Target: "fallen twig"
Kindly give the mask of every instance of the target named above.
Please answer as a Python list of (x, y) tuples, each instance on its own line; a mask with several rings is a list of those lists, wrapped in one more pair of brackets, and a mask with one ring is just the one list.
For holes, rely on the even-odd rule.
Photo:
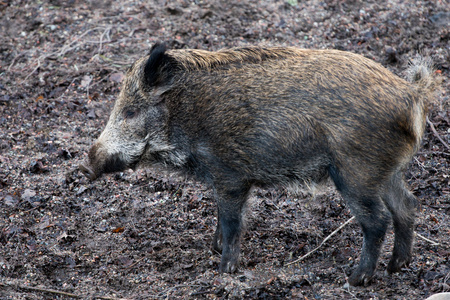
[(440, 243), (436, 242), (424, 237), (425, 236), (420, 235), (419, 233), (415, 232), (416, 236), (428, 242), (434, 246), (437, 246), (442, 245)]
[(431, 129), (433, 133), (441, 142), (447, 149), (450, 149), (450, 147), (441, 137), (438, 133), (434, 126), (434, 125), (428, 118), (427, 116), (427, 120), (426, 118), (428, 124), (429, 124)]
[(309, 256), (320, 248), (321, 248), (323, 244), (339, 231), (348, 224), (356, 218), (353, 216), (343, 224), (340, 226), (324, 239), (320, 244), (320, 245), (315, 248), (306, 254), (299, 258), (291, 262), (286, 264), (286, 266), (297, 263)]
[(196, 284), (180, 284), (169, 288), (161, 292), (156, 296), (159, 298), (168, 298), (170, 293), (174, 290), (178, 288), (189, 287), (198, 287), (202, 285)]
[(423, 170), (425, 170), (425, 168), (424, 164), (417, 159), (417, 157), (414, 157), (414, 159), (417, 163), (422, 169)]
[(16, 288), (28, 290), (42, 292), (54, 294), (61, 295), (73, 298), (81, 298), (81, 296), (74, 294), (61, 291), (44, 288), (38, 287), (33, 287), (20, 284), (16, 283), (10, 283), (12, 284), (6, 283), (1, 283), (0, 281), (0, 286), (9, 287), (14, 287)]
[(27, 290), (31, 291), (47, 293), (51, 294), (60, 295), (72, 298), (79, 298), (84, 299), (89, 298), (107, 300), (126, 300), (123, 298), (116, 298), (112, 297), (100, 296), (87, 297), (84, 295), (79, 295), (71, 293), (56, 290), (40, 287), (33, 287), (25, 285), (15, 282), (0, 282), (0, 287), (9, 287), (19, 289)]
[(132, 264), (130, 266), (126, 267), (126, 269), (130, 269), (137, 265), (138, 264), (147, 257), (145, 257), (145, 256), (141, 258), (136, 261)]
[(7, 70), (9, 72), (12, 66), (13, 66), (17, 59), (26, 54), (31, 52), (31, 50), (25, 50), (27, 51), (23, 51), (14, 57), (11, 62)]
[[(91, 32), (96, 30), (103, 29), (103, 27), (96, 27), (87, 30), (77, 37), (63, 46), (59, 50), (45, 54), (40, 56), (36, 59), (37, 65), (25, 78), (21, 83), (22, 85), (41, 65), (41, 61), (43, 61), (53, 56), (62, 56), (66, 53), (80, 46), (80, 44), (84, 44), (77, 42), (80, 40), (86, 35)], [(109, 26), (103, 33), (103, 34), (100, 39), (100, 49), (103, 42), (102, 40), (104, 35), (105, 35), (105, 32), (109, 32)]]

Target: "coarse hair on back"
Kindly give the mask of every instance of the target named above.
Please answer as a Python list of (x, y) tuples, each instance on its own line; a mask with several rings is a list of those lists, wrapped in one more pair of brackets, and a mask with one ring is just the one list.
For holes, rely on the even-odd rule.
[(248, 64), (259, 64), (265, 61), (283, 60), (295, 57), (299, 58), (309, 55), (313, 50), (300, 49), (292, 47), (273, 47), (269, 48), (263, 47), (253, 46), (241, 48), (235, 48), (220, 50), (215, 52), (195, 49), (167, 49), (164, 43), (157, 43), (151, 49), (147, 60), (144, 66), (144, 77), (148, 86), (154, 86), (169, 79), (178, 71), (182, 71), (186, 72), (203, 70), (210, 71), (225, 69)]
[(272, 60), (279, 60), (296, 57), (302, 57), (307, 55), (308, 50), (301, 49), (290, 47), (275, 47), (269, 48), (254, 46), (249, 47), (225, 49), (216, 52), (194, 49), (168, 50), (167, 54), (175, 59), (181, 66), (184, 70), (191, 71), (202, 69), (212, 70), (217, 69), (231, 65), (250, 64), (258, 64), (265, 61)]

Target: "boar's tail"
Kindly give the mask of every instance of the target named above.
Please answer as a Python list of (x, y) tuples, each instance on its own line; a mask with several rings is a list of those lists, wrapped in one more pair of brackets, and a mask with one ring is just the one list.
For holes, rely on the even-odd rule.
[(441, 78), (435, 75), (431, 59), (418, 56), (420, 57), (414, 58), (406, 71), (406, 78), (413, 86), (415, 97), (416, 100), (412, 106), (410, 120), (412, 136), (415, 136), (415, 142), (409, 157), (410, 160), (412, 156), (418, 149), (425, 129), (426, 121), (426, 116), (428, 112), (428, 107), (435, 97), (435, 93), (440, 86)]
[(434, 70), (433, 66), (432, 61), (429, 57), (418, 56), (417, 58), (413, 59), (409, 67), (406, 71), (408, 81), (415, 84), (417, 88), (420, 95), (426, 99), (430, 99), (434, 92), (439, 88), (441, 80), (434, 75)]

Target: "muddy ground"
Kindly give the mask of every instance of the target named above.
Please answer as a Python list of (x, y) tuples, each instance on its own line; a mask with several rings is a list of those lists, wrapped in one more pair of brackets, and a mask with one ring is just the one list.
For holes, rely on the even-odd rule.
[[(237, 299), (242, 298), (253, 299), (422, 299), (434, 293), (450, 290), (450, 148), (450, 5), (448, 0), (413, 1), (409, 0), (372, 1), (260, 1), (142, 1), (82, 1), (78, 0), (28, 1), (0, 1), (0, 299), (65, 299), (72, 296), (87, 299)], [(358, 262), (362, 239), (360, 228), (351, 221), (307, 258), (293, 265), (287, 264), (320, 245), (323, 240), (351, 217), (346, 205), (330, 185), (314, 196), (306, 192), (292, 194), (282, 189), (257, 190), (253, 193), (247, 232), (242, 243), (242, 256), (239, 273), (232, 275), (218, 273), (219, 255), (209, 250), (216, 222), (215, 207), (210, 190), (202, 184), (156, 169), (131, 171), (105, 176), (91, 183), (75, 170), (104, 126), (126, 68), (156, 41), (165, 41), (169, 47), (215, 50), (226, 47), (253, 45), (292, 45), (308, 48), (333, 48), (355, 52), (375, 60), (401, 76), (409, 60), (419, 53), (432, 57), (439, 75), (443, 76), (443, 87), (432, 104), (423, 145), (405, 173), (408, 183), (420, 202), (413, 262), (403, 272), (390, 276), (384, 274), (392, 246), (392, 229), (387, 236), (375, 278), (369, 287), (346, 288), (346, 278)]]

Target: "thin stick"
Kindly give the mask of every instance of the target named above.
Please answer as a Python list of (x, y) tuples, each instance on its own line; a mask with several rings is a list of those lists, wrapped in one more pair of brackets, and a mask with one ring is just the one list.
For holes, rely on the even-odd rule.
[(425, 170), (425, 168), (424, 164), (417, 159), (417, 157), (414, 157), (414, 159), (417, 163), (422, 169), (423, 170)]
[(303, 256), (297, 259), (296, 260), (286, 264), (286, 266), (297, 263), (309, 256), (320, 248), (321, 248), (323, 244), (339, 231), (348, 224), (356, 218), (353, 216), (343, 224), (340, 226), (324, 239), (320, 244), (320, 245)]
[[(159, 298), (164, 298), (162, 297), (168, 298), (170, 293), (174, 290), (178, 288), (189, 287), (198, 287), (202, 285), (196, 284), (180, 284), (169, 288), (164, 291), (160, 292), (157, 296)], [(167, 296), (164, 296), (165, 295)]]
[(425, 236), (420, 235), (419, 233), (415, 232), (416, 236), (428, 242), (434, 246), (437, 246), (442, 245), (440, 243), (436, 242), (424, 237)]
[(34, 287), (18, 284), (8, 284), (0, 283), (1, 286), (16, 286), (17, 288), (29, 290), (34, 291), (49, 293), (61, 295), (73, 298), (81, 298), (81, 296), (74, 294), (60, 291), (49, 289), (44, 288)]
[(30, 50), (26, 50), (28, 51), (23, 51), (14, 57), (12, 61), (7, 70), (9, 72), (11, 68), (14, 64), (18, 58), (32, 51)]
[(39, 56), (36, 60), (37, 61), (37, 65), (25, 78), (21, 83), (22, 85), (41, 65), (41, 61), (43, 61), (55, 55), (58, 56), (62, 56), (66, 53), (77, 47), (81, 46), (79, 45), (81, 44), (77, 43), (80, 39), (89, 33), (96, 30), (103, 29), (103, 27), (96, 27), (86, 31), (77, 37), (72, 41), (62, 47), (59, 51), (55, 51), (44, 55)]
[(135, 262), (129, 266), (124, 269), (130, 269), (137, 265), (138, 264), (147, 257), (145, 257), (145, 256), (139, 259)]
[[(48, 293), (52, 294), (61, 295), (68, 297), (75, 298), (87, 298), (83, 295), (79, 295), (71, 293), (56, 290), (38, 287), (33, 287), (16, 283), (4, 283), (0, 282), (0, 286), (6, 287), (10, 287), (33, 291)], [(104, 296), (93, 296), (92, 298), (107, 300), (120, 300), (124, 298), (116, 298)]]
[(431, 129), (434, 134), (441, 142), (447, 149), (450, 149), (450, 147), (441, 137), (436, 130), (433, 123), (428, 119), (428, 116), (427, 119), (426, 118), (428, 124), (429, 124)]

